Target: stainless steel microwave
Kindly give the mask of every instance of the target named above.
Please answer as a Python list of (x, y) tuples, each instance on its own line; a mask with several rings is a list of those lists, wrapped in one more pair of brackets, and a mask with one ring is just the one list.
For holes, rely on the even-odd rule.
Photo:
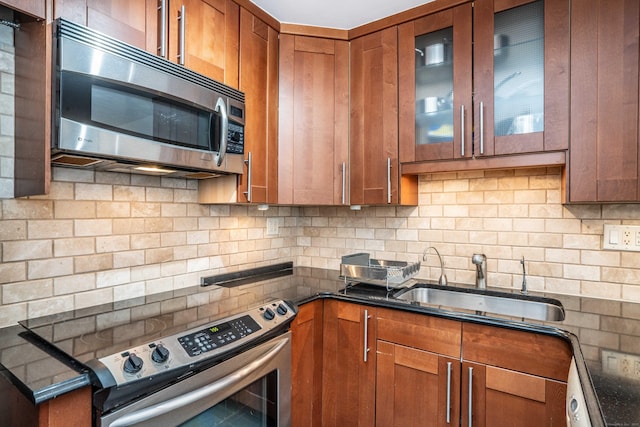
[(244, 166), (244, 130), (245, 114), (244, 93), (159, 57), (82, 26), (60, 19), (55, 22), (53, 59), (55, 63), (53, 83), (53, 101), (52, 164), (64, 166), (202, 178), (224, 174), (242, 174)]

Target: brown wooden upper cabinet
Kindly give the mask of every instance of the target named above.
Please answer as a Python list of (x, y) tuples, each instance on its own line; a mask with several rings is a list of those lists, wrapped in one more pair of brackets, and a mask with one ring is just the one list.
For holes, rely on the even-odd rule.
[(89, 27), (125, 42), (163, 57), (216, 80), (237, 88), (238, 79), (239, 6), (231, 0), (90, 0), (54, 0), (54, 18), (60, 17)]
[[(399, 25), (399, 64), (410, 64), (399, 68), (400, 118), (400, 159), (402, 163), (441, 160), (455, 160), (563, 150), (568, 149), (569, 91), (569, 0), (478, 0)], [(414, 167), (412, 172), (428, 172)]]
[(284, 34), (280, 35), (279, 72), (279, 125), (278, 162), (278, 204), (340, 205), (348, 203), (349, 129), (349, 48), (348, 41)]
[(350, 205), (373, 204), (417, 204), (417, 179), (407, 177), (401, 184), (398, 149), (398, 42), (397, 25), (352, 40), (350, 46)]
[(238, 202), (265, 203), (277, 203), (278, 99), (278, 36), (277, 31), (242, 7), (240, 17), (240, 90), (244, 92), (247, 111), (245, 126), (245, 155), (246, 171), (238, 179), (239, 187)]
[(0, 5), (6, 6), (19, 12), (24, 13), (33, 17), (40, 19), (44, 19), (46, 14), (46, 0), (4, 0), (0, 1)]
[(594, 202), (636, 202), (640, 200), (640, 172), (638, 86), (640, 76), (639, 67), (640, 12), (638, 1), (573, 0), (571, 12), (571, 136), (569, 166), (568, 201), (577, 203)]

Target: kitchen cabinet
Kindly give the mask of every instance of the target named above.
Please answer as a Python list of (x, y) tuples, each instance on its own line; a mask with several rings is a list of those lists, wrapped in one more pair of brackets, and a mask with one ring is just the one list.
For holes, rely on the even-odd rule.
[[(399, 62), (416, 66), (400, 67), (400, 123), (414, 123), (416, 126), (402, 126), (400, 136), (400, 159), (402, 163), (418, 162), (405, 168), (410, 173), (500, 166), (499, 156), (521, 155), (502, 164), (509, 166), (525, 166), (564, 163), (564, 151), (568, 146), (569, 95), (569, 2), (544, 0), (478, 0), (429, 15), (399, 26)], [(478, 160), (474, 167), (469, 163), (470, 159)], [(544, 156), (534, 154), (555, 153)]]
[[(508, 425), (513, 426), (558, 426), (566, 424), (565, 411), (566, 383), (572, 356), (570, 345), (562, 338), (538, 333), (447, 319), (423, 314), (328, 299), (324, 301), (324, 311), (317, 305), (302, 311), (292, 326), (294, 337), (294, 389), (304, 393), (298, 398), (302, 405), (296, 415), (297, 425), (309, 425), (312, 420), (323, 425), (377, 425), (381, 426), (434, 425), (469, 425), (469, 413), (474, 426)], [(317, 404), (320, 400), (322, 407), (322, 419), (318, 421)], [(322, 369), (322, 386), (318, 387), (317, 369)], [(321, 331), (317, 319), (322, 315), (324, 319)], [(322, 362), (315, 357), (322, 348)]]
[(240, 17), (240, 90), (244, 92), (247, 115), (245, 125), (245, 161), (247, 168), (244, 175), (239, 177), (238, 202), (266, 203), (277, 204), (278, 126), (278, 36), (277, 31), (242, 7)]
[(347, 41), (286, 34), (280, 34), (279, 70), (278, 183), (278, 204), (288, 204), (339, 205), (348, 203), (347, 185), (348, 179), (349, 142), (349, 47)]
[(595, 1), (573, 0), (571, 10), (571, 136), (568, 172), (568, 201), (577, 203), (594, 202), (636, 202), (640, 200), (639, 117), (638, 83), (640, 76), (639, 63), (640, 15), (638, 1)]
[(179, 1), (145, 0), (54, 0), (54, 18), (61, 17), (96, 30), (135, 46), (161, 56), (211, 78), (237, 88), (238, 80), (239, 6), (231, 0), (183, 0)]
[(5, 377), (0, 376), (0, 390), (3, 396), (3, 400), (0, 404), (0, 413), (3, 425), (27, 427), (83, 427), (92, 425), (92, 396), (91, 387), (85, 387), (61, 395), (36, 406), (29, 400)]
[(336, 426), (373, 426), (375, 419), (376, 356), (375, 345), (376, 330), (375, 308), (333, 300), (327, 300), (324, 307), (323, 344), (323, 353), (322, 424)]
[[(565, 426), (566, 383), (572, 355), (569, 344), (561, 339), (545, 335), (468, 323), (463, 326), (462, 400), (461, 405), (462, 425), (487, 426), (499, 425), (522, 426)], [(468, 422), (471, 413), (472, 422)]]
[(376, 426), (387, 426), (456, 425), (460, 417), (460, 364), (461, 322), (385, 309), (379, 309), (377, 317), (376, 399)]
[(372, 204), (417, 204), (417, 177), (407, 177), (401, 182), (398, 152), (398, 46), (397, 26), (389, 28), (351, 40), (350, 48), (350, 178), (350, 205)]
[(323, 301), (318, 300), (300, 306), (298, 313), (291, 325), (292, 337), (292, 394), (291, 410), (292, 426), (313, 426), (318, 427), (322, 426), (322, 378), (323, 354), (322, 350), (323, 342)]
[(44, 19), (46, 16), (46, 0), (4, 0), (0, 1), (0, 5), (2, 5), (15, 10), (21, 13), (24, 13), (32, 17), (40, 19)]
[[(188, 68), (232, 87), (238, 88), (239, 22), (239, 6), (231, 0), (184, 0), (180, 2), (168, 1), (168, 23), (167, 27), (168, 35), (167, 58)], [(159, 41), (162, 41), (161, 24)]]
[(154, 34), (157, 24), (157, 0), (138, 0), (134, 1), (124, 0), (54, 0), (54, 18), (62, 18), (90, 28), (142, 49), (156, 53), (156, 46), (154, 41), (148, 39), (147, 34)]

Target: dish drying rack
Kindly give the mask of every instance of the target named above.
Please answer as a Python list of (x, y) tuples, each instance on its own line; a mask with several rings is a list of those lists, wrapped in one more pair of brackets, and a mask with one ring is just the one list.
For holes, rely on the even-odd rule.
[(368, 253), (358, 253), (344, 256), (343, 255), (340, 269), (340, 278), (344, 278), (346, 285), (349, 280), (376, 285), (386, 286), (387, 290), (400, 286), (419, 272), (421, 264), (421, 262), (411, 263), (400, 261), (396, 261), (372, 259)]

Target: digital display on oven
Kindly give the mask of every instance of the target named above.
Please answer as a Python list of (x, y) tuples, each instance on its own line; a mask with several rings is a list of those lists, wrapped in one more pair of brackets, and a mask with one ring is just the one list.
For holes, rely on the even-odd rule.
[(218, 333), (223, 332), (229, 329), (230, 327), (229, 323), (227, 322), (220, 324), (209, 328), (209, 331), (213, 333)]

